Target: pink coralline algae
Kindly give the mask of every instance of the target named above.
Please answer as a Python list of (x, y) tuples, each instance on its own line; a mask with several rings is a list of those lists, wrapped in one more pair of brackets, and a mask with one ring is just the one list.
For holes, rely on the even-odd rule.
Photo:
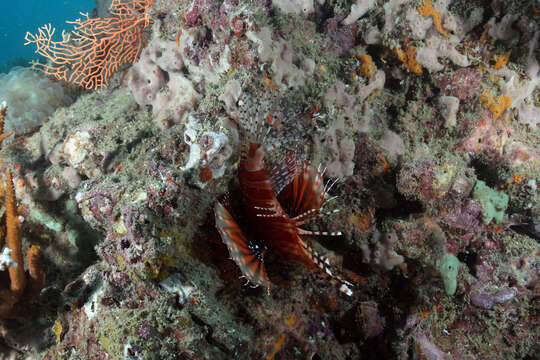
[(463, 101), (468, 101), (477, 96), (481, 89), (480, 82), (483, 76), (473, 69), (465, 68), (457, 69), (453, 74), (444, 73), (434, 78), (442, 93), (447, 96), (454, 96)]
[(195, 5), (192, 10), (185, 14), (186, 25), (189, 26), (194, 26), (201, 25), (200, 16), (199, 8)]
[(414, 337), (414, 340), (416, 344), (416, 354), (419, 358), (427, 360), (454, 360), (453, 356), (450, 355), (444, 352), (423, 333), (418, 332)]
[(458, 205), (451, 210), (443, 216), (444, 221), (449, 225), (455, 228), (463, 230), (468, 230), (470, 231), (478, 229), (481, 223), (482, 205), (478, 202), (470, 200), (467, 200), (463, 203)]
[[(466, 1), (432, 0), (156, 0), (147, 13), (153, 24), (147, 28), (139, 62), (113, 76), (107, 89), (80, 93), (73, 104), (52, 114), (35, 133), (14, 135), (1, 146), (0, 173), (9, 168), (14, 174), (24, 246), (33, 241), (40, 245), (49, 271), (41, 296), (13, 322), (1, 322), (0, 343), (18, 352), (17, 356), (53, 359), (303, 359), (496, 360), (536, 358), (540, 341), (538, 310), (540, 251), (537, 229), (540, 215), (540, 154), (535, 115), (539, 106), (538, 50), (540, 37), (533, 1)], [(280, 223), (266, 203), (244, 212), (237, 167), (246, 157), (245, 144), (262, 137), (271, 192), (281, 198), (296, 183), (296, 195), (313, 196), (296, 181), (298, 168), (283, 166), (290, 157), (314, 164), (315, 182), (333, 195), (310, 224), (311, 208), (293, 220), (304, 231), (343, 232), (335, 237), (306, 238), (306, 250), (331, 249), (326, 257), (317, 257), (317, 263), (326, 274), (328, 263), (337, 263), (356, 290), (346, 297), (332, 279), (290, 261), (282, 264), (275, 249), (258, 248), (272, 288), (270, 293), (242, 285), (241, 274), (221, 240), (212, 209), (221, 200), (242, 227), (258, 232), (250, 222)], [(488, 206), (473, 188), (482, 181), (509, 201), (497, 223), (482, 220)], [(506, 96), (508, 108), (492, 111), (499, 96)], [(279, 236), (267, 246), (288, 247)], [(422, 73), (408, 70), (403, 63), (412, 68), (422, 63)], [(256, 263), (246, 254), (243, 265)]]
[(506, 288), (492, 293), (490, 293), (484, 289), (475, 289), (471, 291), (471, 300), (474, 305), (487, 309), (491, 308), (497, 304), (503, 304), (513, 299), (516, 295), (516, 290), (511, 288)]
[(152, 326), (148, 324), (142, 324), (137, 331), (138, 335), (145, 340), (151, 340), (151, 339), (156, 337), (158, 334), (155, 328)]
[(329, 43), (329, 50), (336, 54), (338, 56), (344, 55), (348, 51), (354, 47), (355, 41), (355, 35), (356, 25), (340, 25), (345, 16), (342, 16), (329, 19), (328, 19), (326, 24), (328, 33), (330, 34)]
[(418, 198), (427, 201), (431, 201), (435, 199), (436, 195), (433, 187), (434, 177), (433, 165), (431, 159), (423, 158), (414, 163), (408, 164), (402, 168), (398, 178), (398, 183), (397, 185), (400, 192), (406, 196), (412, 198)]
[(356, 320), (359, 325), (362, 335), (365, 339), (369, 339), (378, 336), (383, 332), (385, 324), (385, 319), (381, 315), (378, 309), (377, 303), (373, 302), (366, 302), (360, 304), (356, 316)]
[(476, 154), (482, 154), (492, 160), (501, 160), (505, 151), (503, 146), (513, 132), (513, 129), (505, 125), (501, 119), (497, 120), (493, 120), (488, 110), (482, 112), (482, 119), (473, 131), (470, 136), (459, 144), (457, 151), (462, 152), (470, 152)]

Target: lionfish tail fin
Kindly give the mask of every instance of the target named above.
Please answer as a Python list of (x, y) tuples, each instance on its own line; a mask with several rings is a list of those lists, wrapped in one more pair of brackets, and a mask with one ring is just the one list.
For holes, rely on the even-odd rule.
[(342, 276), (341, 272), (331, 265), (329, 259), (315, 251), (311, 245), (310, 241), (306, 241), (299, 237), (301, 246), (313, 264), (321, 270), (330, 280), (334, 285), (339, 286), (339, 290), (343, 293), (348, 296), (353, 296), (353, 291), (354, 285)]
[(255, 287), (261, 285), (265, 287), (268, 293), (271, 288), (264, 264), (264, 256), (265, 250), (259, 246), (247, 240), (237, 223), (225, 207), (218, 201), (214, 205), (214, 210), (216, 222), (216, 227), (222, 239), (229, 251), (231, 259), (236, 263), (245, 279)]

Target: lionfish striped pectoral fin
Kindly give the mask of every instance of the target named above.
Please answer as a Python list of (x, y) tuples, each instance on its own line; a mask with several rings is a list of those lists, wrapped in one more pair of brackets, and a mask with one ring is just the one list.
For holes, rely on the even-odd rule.
[(310, 241), (302, 238), (298, 237), (300, 245), (305, 253), (312, 263), (324, 273), (329, 278), (331, 282), (338, 286), (340, 291), (348, 296), (353, 296), (353, 290), (354, 286), (352, 283), (345, 279), (341, 272), (334, 268), (330, 263), (329, 259), (321, 255), (316, 251), (313, 248)]
[(247, 239), (238, 225), (227, 209), (219, 202), (216, 202), (214, 209), (217, 230), (220, 234), (222, 240), (228, 248), (231, 258), (237, 265), (245, 278), (256, 287), (260, 285), (266, 287), (267, 291), (270, 291), (270, 283), (264, 265), (263, 259), (264, 251), (257, 245), (252, 243)]

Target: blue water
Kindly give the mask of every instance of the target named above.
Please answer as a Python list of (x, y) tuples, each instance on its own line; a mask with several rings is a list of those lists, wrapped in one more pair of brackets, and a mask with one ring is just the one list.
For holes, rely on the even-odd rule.
[(35, 49), (34, 45), (24, 46), (24, 37), (27, 31), (33, 33), (37, 33), (38, 28), (46, 24), (51, 23), (56, 29), (54, 40), (61, 40), (62, 29), (71, 30), (72, 26), (64, 22), (67, 20), (74, 20), (80, 17), (80, 12), (87, 12), (90, 14), (92, 10), (96, 5), (94, 0), (19, 0), (9, 1), (5, 0), (1, 2), (0, 23), (0, 71), (5, 68), (5, 64), (21, 58), (28, 59), (35, 59), (39, 58), (34, 54)]

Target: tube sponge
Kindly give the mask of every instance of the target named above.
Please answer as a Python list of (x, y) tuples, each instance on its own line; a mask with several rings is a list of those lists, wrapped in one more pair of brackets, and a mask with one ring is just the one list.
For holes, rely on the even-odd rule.
[(440, 266), (440, 272), (443, 279), (446, 294), (450, 296), (454, 295), (456, 291), (457, 285), (457, 277), (459, 266), (459, 260), (453, 255), (447, 252), (442, 258)]
[(13, 131), (19, 134), (29, 132), (40, 126), (58, 107), (67, 106), (71, 104), (73, 100), (69, 91), (60, 84), (49, 79), (45, 76), (29, 68), (15, 67), (7, 74), (0, 74), (0, 102), (6, 101), (9, 111), (6, 118), (5, 131)]

